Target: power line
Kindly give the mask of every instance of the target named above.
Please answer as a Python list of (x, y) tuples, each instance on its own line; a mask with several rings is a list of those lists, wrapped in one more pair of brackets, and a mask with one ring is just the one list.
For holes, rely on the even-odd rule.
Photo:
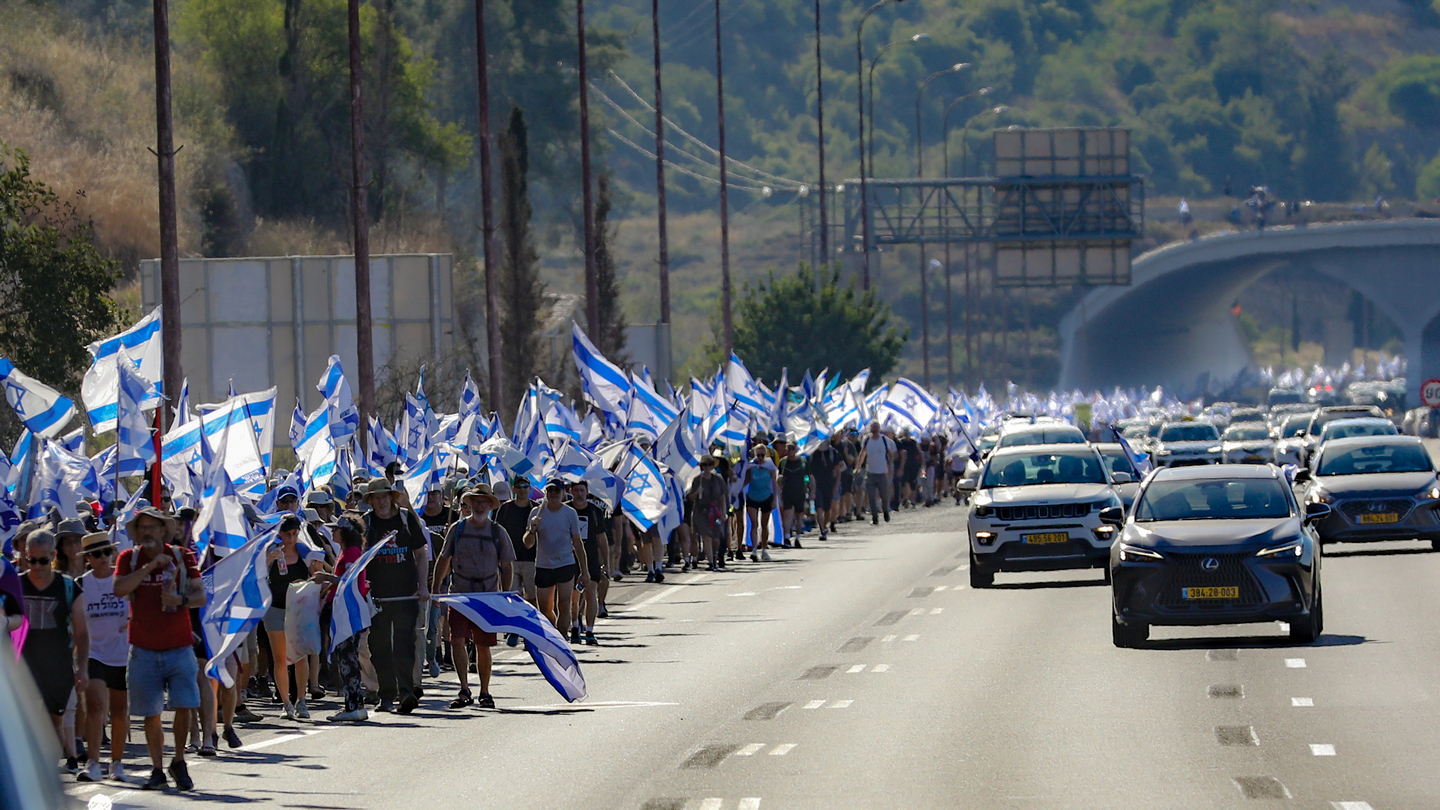
[[(666, 160), (665, 165), (669, 168), (704, 182), (718, 186), (720, 183), (719, 179), (702, 175), (687, 168)], [(626, 138), (611, 127), (606, 130), (618, 140), (643, 154), (650, 159), (656, 159), (655, 153)], [(766, 187), (741, 184), (727, 179), (727, 187), (764, 193)]]

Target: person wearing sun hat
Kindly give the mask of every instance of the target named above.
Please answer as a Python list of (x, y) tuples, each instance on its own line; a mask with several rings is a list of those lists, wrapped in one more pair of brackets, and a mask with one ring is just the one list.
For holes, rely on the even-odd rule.
[[(469, 509), (469, 517), (449, 527), (435, 565), (432, 586), (437, 592), (449, 574), (449, 593), (477, 593), (509, 590), (515, 553), (511, 538), (504, 527), (491, 520), (490, 514), (502, 505), (488, 484), (477, 483), (463, 493), (462, 499)], [(449, 612), (449, 633), (455, 669), (460, 681), (460, 694), (449, 704), (452, 709), (464, 708), (473, 702), (468, 683), (467, 639), (474, 642), (477, 653), (476, 668), (480, 683), (479, 705), (483, 708), (495, 708), (494, 700), (489, 691), (492, 660), (490, 650), (497, 642), (497, 636), (474, 625), (463, 613), (451, 608)]]
[(420, 612), (430, 599), (427, 571), (428, 547), (423, 530), (413, 511), (400, 508), (395, 487), (386, 478), (376, 478), (366, 485), (363, 496), (370, 510), (364, 517), (367, 550), (381, 542), (393, 531), (396, 536), (394, 542), (378, 553), (367, 566), (366, 572), (371, 595), (379, 609), (370, 628), (369, 647), (376, 674), (381, 702), (376, 711), (409, 714), (420, 704), (416, 692), (417, 640)]

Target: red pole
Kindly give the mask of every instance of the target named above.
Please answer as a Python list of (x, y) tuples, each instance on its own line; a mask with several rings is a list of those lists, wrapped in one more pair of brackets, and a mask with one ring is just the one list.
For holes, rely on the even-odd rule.
[(162, 462), (161, 451), (164, 402), (162, 401), (155, 410), (155, 431), (152, 438), (155, 456), (151, 469), (151, 504), (159, 509), (163, 490), (162, 475)]

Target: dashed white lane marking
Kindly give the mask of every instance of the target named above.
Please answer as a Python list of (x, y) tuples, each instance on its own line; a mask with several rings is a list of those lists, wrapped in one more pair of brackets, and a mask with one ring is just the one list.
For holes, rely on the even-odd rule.
[(941, 585), (934, 588), (934, 592), (940, 592), (946, 590), (947, 586)]
[(722, 810), (723, 806), (723, 798), (710, 797), (701, 801), (699, 805), (699, 810)]
[(1367, 802), (1361, 801), (1338, 801), (1330, 803), (1334, 810), (1374, 810)]
[(966, 564), (957, 565), (956, 569), (957, 571), (964, 570), (968, 569), (968, 563)]
[(778, 745), (768, 753), (773, 756), (784, 756), (797, 747), (796, 744), (787, 744)]
[(757, 595), (756, 592), (743, 592), (739, 593), (728, 594), (733, 597), (742, 597), (753, 596)]
[(943, 608), (937, 607), (930, 610), (930, 615), (937, 615), (943, 613)]
[(882, 643), (886, 643), (894, 641), (896, 637), (895, 635), (885, 635), (881, 640)]
[(632, 606), (627, 607), (618, 611), (624, 613), (636, 611), (683, 589), (682, 585), (677, 585), (660, 591), (653, 595)]
[(825, 704), (826, 700), (812, 700), (804, 704), (802, 708), (807, 709), (817, 709), (821, 707)]
[(903, 641), (912, 642), (918, 640), (919, 636), (918, 634), (912, 634), (906, 635), (903, 639)]
[(1314, 707), (1314, 699), (1307, 697), (1292, 697), (1292, 707)]
[(889, 671), (889, 665), (885, 664), (878, 664), (871, 668), (872, 673), (881, 673)]
[(1285, 658), (1285, 664), (1287, 668), (1307, 668), (1306, 660), (1303, 658)]
[(741, 799), (737, 806), (737, 810), (759, 810), (761, 801), (760, 797), (747, 797)]
[(926, 611), (922, 608), (917, 608), (910, 611), (909, 615), (914, 616), (923, 615)]
[(766, 589), (769, 590), (777, 590), (800, 589), (804, 587), (800, 585), (787, 585), (785, 586), (777, 586)]
[(288, 734), (246, 745), (234, 750), (245, 751), (251, 751), (258, 750), (286, 742), (314, 735), (329, 730), (329, 728), (312, 728), (303, 730), (297, 734)]
[(832, 709), (842, 709), (847, 708), (853, 704), (853, 700), (840, 700), (836, 701), (832, 701), (828, 707)]
[(735, 752), (733, 756), (752, 756), (765, 748), (765, 743), (753, 743), (745, 746)]
[(867, 665), (865, 664), (859, 664), (851, 666), (847, 671), (847, 674), (852, 674), (859, 673), (864, 671)]
[(1313, 756), (1337, 756), (1334, 744), (1310, 744), (1309, 747)]

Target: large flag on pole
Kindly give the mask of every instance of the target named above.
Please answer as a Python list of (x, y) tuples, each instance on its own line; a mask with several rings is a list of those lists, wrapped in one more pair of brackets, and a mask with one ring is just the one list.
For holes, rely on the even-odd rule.
[(45, 438), (52, 438), (59, 434), (76, 413), (73, 402), (49, 386), (18, 371), (12, 362), (0, 357), (0, 381), (4, 387), (6, 399), (24, 424), (33, 434)]
[(630, 380), (624, 371), (604, 357), (595, 347), (577, 324), (572, 322), (572, 349), (584, 397), (602, 411), (616, 417), (624, 413), (626, 403), (631, 390)]
[(153, 389), (148, 392), (143, 404), (146, 409), (154, 408), (163, 394), (163, 349), (161, 333), (161, 309), (157, 306), (151, 313), (127, 330), (114, 337), (90, 344), (87, 348), (94, 359), (83, 380), (81, 396), (94, 431), (99, 434), (115, 429), (117, 416), (116, 388), (118, 380), (117, 362), (120, 350), (124, 348), (139, 375), (153, 383)]
[(156, 460), (155, 448), (149, 420), (143, 410), (143, 402), (148, 391), (153, 389), (153, 385), (136, 371), (124, 348), (117, 351), (117, 440), (118, 450), (117, 454), (118, 474), (122, 477), (145, 474), (147, 465)]
[(517, 594), (493, 592), (437, 595), (434, 601), (457, 610), (472, 622), (486, 631), (497, 634), (514, 633), (526, 639), (526, 648), (547, 681), (569, 702), (581, 701), (587, 697), (586, 684), (578, 660), (563, 637), (536, 609)]
[(201, 613), (201, 624), (210, 657), (205, 671), (228, 688), (235, 685), (235, 673), (225, 666), (226, 659), (238, 649), (248, 635), (260, 623), (272, 601), (265, 558), (270, 546), (278, 540), (278, 525), (271, 527), (236, 551), (218, 562), (204, 573), (203, 580), (207, 598)]

